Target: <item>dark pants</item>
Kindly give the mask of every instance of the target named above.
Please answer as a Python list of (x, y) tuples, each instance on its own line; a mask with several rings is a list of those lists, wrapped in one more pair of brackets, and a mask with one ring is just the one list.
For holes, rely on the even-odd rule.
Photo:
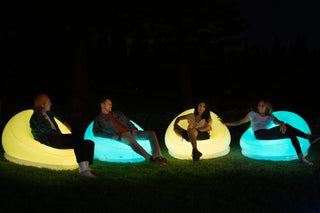
[(298, 155), (299, 155), (302, 153), (299, 141), (298, 142), (297, 136), (304, 138), (308, 138), (308, 135), (305, 133), (295, 128), (288, 124), (286, 124), (287, 130), (284, 135), (280, 130), (280, 126), (275, 127), (267, 130), (266, 129), (260, 130), (255, 131), (254, 133), (256, 138), (262, 140), (282, 139), (286, 138), (290, 138), (291, 140), (291, 142), (295, 149)]
[[(206, 140), (210, 138), (210, 136), (208, 132), (204, 132), (198, 131), (197, 140)], [(183, 134), (182, 136), (186, 141), (190, 142), (191, 140), (190, 138), (187, 130), (183, 130)]]
[(64, 149), (74, 149), (75, 155), (78, 163), (84, 161), (89, 161), (89, 165), (93, 163), (94, 148), (94, 144), (95, 143), (90, 140), (84, 140), (72, 134), (64, 134), (60, 135), (53, 135), (48, 138), (48, 139), (50, 143), (53, 148)]

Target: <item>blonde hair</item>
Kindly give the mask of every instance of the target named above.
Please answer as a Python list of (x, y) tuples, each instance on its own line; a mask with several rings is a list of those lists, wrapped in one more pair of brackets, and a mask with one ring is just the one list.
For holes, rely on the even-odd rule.
[(273, 109), (272, 105), (270, 101), (266, 99), (263, 99), (258, 102), (259, 104), (262, 100), (264, 102), (266, 109), (265, 114), (268, 115), (272, 115), (273, 113)]

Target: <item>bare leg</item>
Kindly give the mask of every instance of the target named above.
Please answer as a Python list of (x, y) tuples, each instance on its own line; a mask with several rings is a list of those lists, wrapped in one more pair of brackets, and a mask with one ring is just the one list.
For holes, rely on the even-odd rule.
[(197, 142), (198, 130), (191, 128), (192, 129), (188, 129), (188, 134), (193, 148), (192, 153), (192, 157), (194, 161), (198, 161), (202, 155), (202, 153), (198, 151), (197, 146)]
[(309, 161), (304, 157), (302, 153), (299, 155), (298, 155), (300, 162), (305, 164), (308, 165), (312, 166), (313, 164), (313, 163)]
[(197, 148), (197, 141), (198, 131), (195, 129), (192, 128), (188, 129), (188, 134), (193, 148)]

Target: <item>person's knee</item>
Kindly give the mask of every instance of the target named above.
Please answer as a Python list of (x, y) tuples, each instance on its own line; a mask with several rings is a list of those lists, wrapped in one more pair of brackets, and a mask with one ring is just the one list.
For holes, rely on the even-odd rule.
[(155, 131), (151, 130), (146, 130), (148, 131), (143, 131), (145, 135), (146, 134), (150, 135), (155, 134)]
[(141, 135), (140, 133), (140, 137), (144, 137), (149, 139), (156, 138), (156, 134), (155, 131), (151, 130), (147, 130), (149, 131), (144, 131)]
[(286, 132), (289, 134), (293, 133), (294, 132), (294, 128), (289, 124), (286, 124), (286, 130), (287, 128)]
[(187, 130), (189, 135), (197, 136), (198, 135), (198, 131), (194, 128), (191, 128)]

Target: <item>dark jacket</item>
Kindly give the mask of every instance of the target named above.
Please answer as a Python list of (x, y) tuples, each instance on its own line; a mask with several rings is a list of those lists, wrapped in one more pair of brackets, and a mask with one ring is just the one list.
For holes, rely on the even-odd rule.
[[(31, 117), (30, 120), (30, 125), (32, 134), (35, 140), (39, 141), (39, 142), (50, 146), (50, 141), (49, 143), (48, 137), (51, 135), (57, 135), (62, 134), (57, 124), (54, 119), (55, 115), (52, 111), (51, 111), (46, 112), (46, 113), (56, 128), (56, 130), (52, 129), (52, 128), (48, 120), (43, 116), (41, 112), (34, 112)], [(64, 120), (60, 118), (59, 120), (63, 122)]]
[[(118, 129), (110, 117), (106, 115), (101, 112), (94, 120), (93, 129), (93, 134), (100, 137), (111, 138), (116, 135), (120, 138), (120, 134)], [(126, 128), (130, 131), (137, 129), (133, 123), (121, 112), (115, 111), (111, 111), (112, 115)]]

